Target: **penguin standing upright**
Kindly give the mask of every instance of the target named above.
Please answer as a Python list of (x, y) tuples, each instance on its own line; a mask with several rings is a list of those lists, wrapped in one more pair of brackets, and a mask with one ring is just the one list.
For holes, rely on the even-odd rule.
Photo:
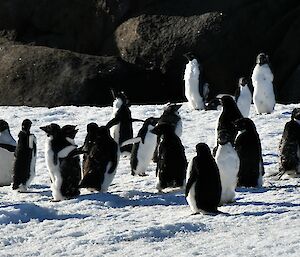
[(0, 186), (4, 186), (9, 185), (12, 183), (12, 171), (14, 160), (14, 154), (16, 147), (16, 142), (13, 138), (10, 132), (8, 123), (4, 120), (1, 119), (0, 122)]
[(193, 213), (219, 213), (217, 208), (220, 202), (222, 189), (221, 184), (220, 176), (218, 167), (212, 155), (208, 146), (203, 143), (199, 143), (196, 147), (197, 155), (190, 162), (187, 169), (187, 176), (186, 180), (187, 182), (185, 195), (188, 203)]
[(186, 175), (187, 162), (183, 146), (180, 139), (176, 134), (173, 127), (169, 124), (159, 124), (151, 131), (155, 134), (161, 139), (158, 145), (157, 166), (156, 172), (157, 182), (156, 188), (157, 188), (159, 192), (168, 187), (183, 187)]
[(237, 89), (235, 93), (235, 99), (238, 107), (242, 115), (246, 118), (249, 116), (250, 108), (252, 100), (252, 95), (250, 91), (248, 86), (248, 82), (246, 78), (243, 77), (239, 79), (239, 84)]
[(281, 177), (284, 173), (292, 177), (300, 177), (300, 108), (294, 108), (291, 116), (291, 120), (286, 123), (284, 129), (280, 142), (279, 147), (279, 173)]
[(137, 119), (132, 119), (131, 112), (129, 108), (130, 104), (128, 99), (124, 92), (116, 92), (112, 89), (112, 94), (114, 98), (113, 107), (113, 111), (111, 119), (106, 126), (110, 129), (110, 133), (113, 139), (117, 142), (120, 147), (120, 151), (130, 153), (132, 149), (132, 144), (126, 145), (121, 148), (122, 143), (127, 140), (133, 138), (133, 134), (132, 121), (142, 121)]
[(157, 123), (158, 122), (158, 118), (151, 117), (147, 119), (146, 119), (142, 127), (139, 131), (137, 137), (141, 138), (140, 139), (140, 142), (135, 143), (133, 146), (132, 150), (130, 163), (131, 165), (131, 174), (134, 175), (138, 175), (142, 176), (145, 175), (145, 172), (153, 156), (156, 147), (157, 141), (157, 135), (151, 132), (154, 127)]
[(51, 185), (52, 194), (54, 201), (57, 201), (71, 198), (80, 195), (79, 187), (78, 187), (81, 177), (80, 160), (78, 156), (81, 153), (78, 149), (76, 144), (75, 146), (74, 140), (77, 130), (75, 126), (67, 125), (61, 128), (58, 124), (52, 123), (52, 124), (39, 128), (46, 132), (48, 139), (46, 140), (45, 151), (45, 156), (47, 167), (50, 173)]
[(203, 82), (203, 70), (201, 65), (198, 61), (196, 57), (193, 53), (190, 52), (183, 55), (187, 58), (188, 62), (186, 65), (184, 76), (185, 86), (185, 95), (188, 101), (191, 108), (191, 109), (198, 110), (203, 110), (205, 107), (205, 101), (207, 98), (209, 92), (208, 88), (208, 84)]
[(238, 179), (237, 186), (242, 187), (261, 187), (263, 183), (264, 168), (263, 164), (261, 143), (255, 125), (251, 119), (247, 118), (243, 118), (234, 122), (236, 127), (239, 132), (236, 138), (235, 143), (235, 150), (236, 150), (240, 160), (240, 166), (238, 174)]
[(107, 192), (108, 188), (112, 182), (115, 175), (119, 159), (120, 154), (118, 145), (110, 135), (109, 130), (106, 126), (102, 126), (98, 128), (96, 138), (87, 156), (84, 169), (85, 173), (84, 172), (82, 180), (80, 183), (80, 188), (87, 188), (92, 191)]
[(222, 110), (219, 117), (217, 121), (217, 124), (215, 128), (215, 147), (213, 151), (214, 156), (217, 149), (218, 143), (218, 136), (220, 131), (226, 130), (228, 134), (230, 143), (234, 146), (234, 141), (237, 134), (237, 131), (234, 125), (234, 121), (243, 117), (236, 104), (234, 100), (231, 96), (225, 95), (220, 99), (222, 106)]
[(252, 82), (254, 89), (253, 96), (253, 100), (254, 104), (257, 114), (268, 113), (273, 112), (275, 104), (275, 97), (273, 85), (273, 74), (270, 68), (269, 63), (269, 59), (267, 55), (261, 52), (257, 57), (256, 61), (256, 65), (253, 71), (252, 76)]
[(94, 144), (97, 137), (98, 131), (98, 126), (96, 123), (92, 122), (87, 125), (87, 134), (85, 138), (83, 146), (81, 148), (84, 153), (83, 155), (82, 168), (82, 173), (84, 174), (86, 173), (85, 168), (85, 163), (87, 159), (87, 157), (91, 149)]
[(239, 170), (240, 161), (238, 155), (233, 146), (231, 142), (231, 134), (226, 130), (220, 130), (218, 134), (218, 147), (216, 153), (215, 159), (219, 169), (221, 181), (222, 189), (221, 197), (220, 201), (220, 205), (233, 202), (235, 198), (235, 191), (237, 184), (237, 178)]
[(15, 153), (15, 158), (13, 170), (13, 182), (12, 189), (21, 192), (25, 192), (30, 184), (35, 175), (36, 155), (37, 152), (36, 139), (35, 135), (30, 133), (30, 130), (32, 123), (29, 119), (25, 119), (22, 123), (22, 128), (18, 136), (18, 141)]

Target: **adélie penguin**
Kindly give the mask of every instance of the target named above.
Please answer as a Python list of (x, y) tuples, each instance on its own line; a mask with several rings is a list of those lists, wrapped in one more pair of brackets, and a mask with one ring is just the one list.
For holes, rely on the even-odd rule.
[(6, 186), (11, 184), (12, 182), (12, 171), (14, 160), (14, 154), (16, 147), (16, 142), (12, 136), (10, 132), (8, 123), (4, 120), (1, 119), (0, 122), (0, 186)]
[(25, 119), (22, 123), (22, 128), (18, 135), (18, 140), (16, 149), (15, 153), (15, 157), (13, 169), (13, 182), (12, 189), (21, 192), (26, 192), (31, 182), (35, 175), (36, 156), (37, 152), (36, 139), (35, 135), (30, 132), (30, 130), (32, 123), (29, 119)]
[(273, 85), (273, 74), (270, 68), (269, 63), (269, 59), (267, 55), (261, 52), (257, 57), (256, 61), (256, 65), (252, 73), (252, 83), (254, 88), (253, 97), (253, 101), (257, 114), (268, 113), (272, 113), (274, 109), (275, 103), (275, 97)]
[(45, 146), (45, 157), (48, 170), (50, 175), (51, 183), (52, 196), (54, 201), (58, 201), (75, 197), (80, 194), (79, 188), (79, 184), (81, 176), (80, 160), (78, 156), (81, 152), (78, 148), (74, 141), (75, 136), (77, 132), (76, 126), (68, 125), (61, 128), (58, 124), (52, 123), (51, 124), (40, 128), (47, 134), (47, 138)]
[(291, 116), (291, 120), (286, 123), (284, 129), (280, 142), (279, 147), (279, 174), (281, 178), (285, 173), (291, 177), (300, 177), (300, 108), (294, 108)]
[(235, 93), (235, 99), (238, 107), (242, 115), (247, 118), (249, 116), (250, 108), (252, 100), (252, 96), (251, 91), (250, 91), (248, 86), (248, 82), (246, 78), (243, 77), (239, 79), (238, 87)]
[(174, 188), (175, 187), (179, 187), (184, 188), (185, 182), (187, 163), (184, 148), (179, 137), (176, 134), (173, 127), (169, 124), (160, 124), (155, 126), (152, 132), (157, 135), (160, 139), (157, 149), (157, 163), (156, 174), (157, 180), (156, 189), (160, 192), (164, 189), (168, 187)]
[(157, 135), (153, 133), (152, 134), (152, 130), (158, 122), (158, 118), (151, 117), (147, 119), (146, 119), (142, 127), (139, 131), (137, 137), (140, 138), (140, 141), (133, 144), (133, 145), (130, 162), (131, 166), (131, 174), (134, 175), (138, 175), (142, 176), (146, 175), (146, 170), (150, 163), (154, 153), (156, 147), (157, 141)]
[(255, 125), (251, 119), (247, 118), (242, 118), (234, 122), (236, 127), (239, 132), (236, 138), (235, 143), (235, 150), (236, 150), (240, 160), (240, 165), (238, 175), (237, 187), (261, 187), (263, 183), (264, 168), (263, 164), (261, 143)]
[(207, 98), (209, 92), (208, 85), (207, 83), (204, 83), (203, 78), (203, 71), (201, 63), (199, 63), (199, 61), (195, 55), (191, 52), (184, 54), (188, 61), (186, 65), (184, 74), (185, 88), (185, 95), (188, 101), (191, 108), (191, 109), (196, 110), (203, 110), (205, 107), (205, 101)]
[(218, 133), (218, 145), (215, 157), (216, 162), (218, 166), (221, 180), (222, 191), (219, 205), (224, 205), (222, 204), (230, 203), (235, 201), (235, 188), (236, 190), (240, 161), (238, 155), (232, 144), (231, 140), (231, 136), (229, 132), (225, 130), (220, 130)]
[(220, 201), (222, 189), (221, 184), (220, 176), (218, 167), (212, 155), (208, 146), (204, 143), (199, 143), (196, 147), (197, 154), (190, 162), (187, 169), (187, 176), (186, 180), (187, 182), (185, 195), (188, 203), (193, 213), (215, 214), (219, 213), (218, 208)]
[(120, 153), (118, 145), (110, 135), (109, 130), (106, 126), (102, 126), (98, 128), (95, 140), (92, 145), (90, 151), (88, 152), (84, 168), (84, 172), (83, 177), (80, 183), (80, 187), (89, 189), (91, 191), (107, 192), (108, 188), (111, 184), (115, 175), (119, 160)]

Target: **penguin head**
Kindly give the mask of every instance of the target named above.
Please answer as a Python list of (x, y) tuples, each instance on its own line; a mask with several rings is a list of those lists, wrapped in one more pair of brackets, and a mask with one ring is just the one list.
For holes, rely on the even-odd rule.
[(242, 86), (243, 87), (247, 85), (248, 84), (248, 80), (244, 77), (241, 77), (239, 80), (239, 86)]
[(29, 119), (25, 119), (24, 121), (23, 119), (22, 126), (22, 131), (26, 132), (27, 133), (31, 132), (30, 131), (30, 130), (32, 123)]
[(76, 125), (66, 125), (62, 127), (61, 130), (63, 136), (67, 138), (74, 139), (78, 131), (78, 129), (76, 129)]
[(235, 106), (236, 104), (234, 100), (231, 96), (227, 95), (225, 95), (221, 97), (220, 100), (221, 105), (226, 108), (226, 107)]
[(292, 112), (291, 118), (294, 120), (299, 120), (300, 122), (300, 108), (294, 108)]
[(151, 117), (149, 118), (147, 118), (144, 123), (148, 126), (150, 125), (154, 127), (158, 123), (159, 119), (160, 118)]
[(123, 91), (117, 91), (113, 89), (111, 89), (112, 95), (114, 99), (114, 105), (118, 105), (116, 106), (119, 107), (124, 104), (128, 106), (130, 106), (130, 104), (129, 100)]
[(52, 136), (55, 137), (61, 132), (61, 129), (59, 125), (55, 123), (50, 123), (52, 124), (45, 126), (39, 128), (44, 131), (45, 131), (48, 137)]
[(205, 156), (203, 155), (208, 156), (206, 155), (211, 154), (210, 149), (207, 144), (203, 143), (198, 143), (196, 146), (197, 157), (198, 156)]
[(151, 131), (152, 133), (157, 135), (159, 136), (171, 133), (175, 133), (174, 130), (174, 129), (170, 124), (162, 123), (164, 124), (160, 124), (154, 127)]
[(8, 129), (9, 129), (9, 125), (8, 124), (5, 120), (1, 119), (0, 122), (0, 133)]
[(93, 123), (89, 123), (86, 128), (87, 128), (87, 133), (93, 134), (96, 133), (99, 127), (98, 126), (96, 123), (92, 122)]
[(239, 119), (234, 122), (234, 127), (235, 125), (236, 130), (241, 131), (250, 129), (254, 127), (255, 129), (255, 126), (252, 120), (248, 118), (242, 118), (240, 119)]
[(265, 64), (269, 64), (269, 59), (268, 55), (265, 54), (265, 53), (262, 53), (258, 54), (258, 55), (256, 59), (256, 63), (260, 65), (261, 66)]
[(164, 112), (164, 114), (173, 113), (178, 113), (178, 111), (181, 107), (183, 105), (179, 104), (173, 104), (169, 103), (165, 109)]
[(228, 131), (224, 129), (225, 130), (220, 130), (218, 133), (218, 138), (217, 140), (219, 145), (224, 145), (228, 143), (229, 141), (230, 143), (231, 138), (229, 133)]
[(197, 59), (196, 55), (192, 52), (188, 52), (182, 55), (189, 61), (191, 61), (195, 59), (197, 60)]

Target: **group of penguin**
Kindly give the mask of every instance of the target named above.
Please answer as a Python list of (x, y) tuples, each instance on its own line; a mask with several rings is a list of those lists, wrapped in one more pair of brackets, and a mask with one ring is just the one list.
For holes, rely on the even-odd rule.
[[(145, 120), (131, 118), (130, 103), (124, 92), (111, 90), (114, 100), (111, 120), (104, 126), (99, 126), (95, 123), (87, 124), (87, 133), (83, 146), (79, 148), (75, 143), (75, 137), (78, 131), (74, 125), (66, 125), (62, 127), (54, 123), (39, 128), (47, 134), (45, 153), (45, 158), (50, 177), (53, 201), (58, 201), (75, 197), (80, 194), (80, 188), (86, 188), (91, 191), (106, 192), (114, 179), (121, 154), (130, 156), (131, 175), (146, 176), (146, 171), (151, 161), (156, 162), (156, 189), (160, 192), (167, 188), (178, 188), (185, 189), (185, 195), (188, 203), (193, 213), (202, 213), (217, 214), (219, 206), (229, 203), (234, 202), (236, 187), (262, 187), (264, 170), (261, 145), (258, 133), (252, 120), (248, 118), (252, 95), (247, 85), (246, 79), (242, 78), (239, 82), (239, 92), (236, 96), (224, 95), (216, 98), (222, 109), (218, 118), (215, 131), (216, 137), (215, 146), (212, 152), (206, 143), (200, 143), (196, 145), (196, 156), (188, 163), (185, 154), (185, 149), (180, 139), (182, 132), (182, 121), (179, 114), (180, 104), (169, 104), (165, 106), (163, 113), (160, 117), (150, 117)], [(36, 153), (36, 137), (30, 132), (31, 120), (24, 119), (17, 143), (11, 135), (6, 121), (0, 120), (0, 186), (12, 184), (12, 189), (25, 193), (35, 173)], [(299, 175), (300, 115), (300, 108), (295, 108), (292, 113), (292, 120), (286, 124), (280, 144), (280, 174)], [(275, 105), (275, 100), (272, 83), (273, 75), (268, 65), (268, 58), (264, 53), (257, 56), (257, 62), (252, 75), (252, 82), (254, 87), (253, 100), (257, 113), (271, 113)], [(198, 62), (190, 52), (184, 75), (186, 96), (191, 107), (198, 110), (205, 109), (210, 104), (206, 102), (208, 91), (208, 84), (199, 79), (201, 75)], [(132, 122), (143, 122), (142, 126), (134, 139), (132, 126)], [(80, 165), (80, 155), (84, 156)]]

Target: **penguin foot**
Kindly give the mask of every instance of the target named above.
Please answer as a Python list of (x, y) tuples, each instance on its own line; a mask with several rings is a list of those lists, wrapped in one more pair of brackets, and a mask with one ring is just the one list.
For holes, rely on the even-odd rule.
[(145, 172), (137, 174), (142, 177), (148, 176), (148, 174), (147, 174)]

